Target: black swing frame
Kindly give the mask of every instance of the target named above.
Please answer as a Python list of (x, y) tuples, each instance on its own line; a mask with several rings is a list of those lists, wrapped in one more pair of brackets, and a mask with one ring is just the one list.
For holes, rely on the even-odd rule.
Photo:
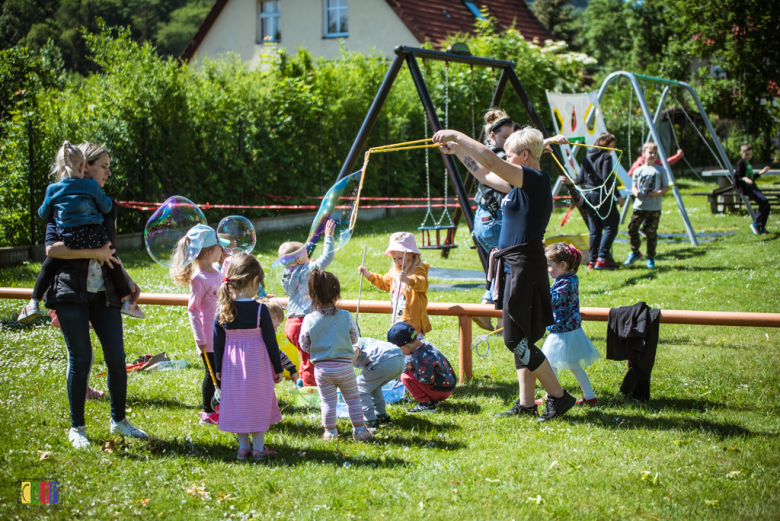
[[(491, 103), (491, 107), (499, 107), (508, 83), (512, 85), (522, 104), (530, 121), (541, 131), (545, 138), (550, 137), (549, 133), (530, 100), (515, 71), (515, 62), (398, 45), (394, 50), (395, 56), (385, 77), (375, 97), (338, 176), (337, 181), (352, 173), (356, 163), (400, 70), (405, 62), (409, 70), (432, 129), (433, 134), (442, 129), (438, 116), (417, 61), (418, 58), (457, 63), (499, 69), (501, 73)], [(468, 191), (473, 186), (474, 178), (469, 173), (465, 186), (462, 180), (453, 155), (441, 154), (459, 202), (453, 220), (456, 228), (459, 221), (458, 209), (465, 218), (470, 231), (474, 229), (474, 214), (469, 202)], [(487, 254), (475, 238), (473, 239), (484, 269), (487, 270), (488, 261)], [(564, 161), (556, 147), (552, 148), (560, 163)], [(455, 230), (449, 230), (445, 244), (452, 239), (450, 235)], [(441, 255), (446, 256), (450, 249), (445, 247)]]

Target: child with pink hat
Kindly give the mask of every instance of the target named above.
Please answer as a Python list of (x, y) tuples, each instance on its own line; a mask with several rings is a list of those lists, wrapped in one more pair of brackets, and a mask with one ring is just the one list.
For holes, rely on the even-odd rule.
[(391, 235), (385, 256), (392, 258), (393, 264), (389, 272), (384, 275), (370, 272), (365, 266), (359, 266), (359, 273), (375, 286), (384, 291), (390, 291), (394, 311), (393, 322), (405, 322), (412, 325), (420, 337), (432, 330), (427, 311), (428, 301), (427, 297), (429, 264), (423, 262), (413, 234), (406, 232), (398, 232)]

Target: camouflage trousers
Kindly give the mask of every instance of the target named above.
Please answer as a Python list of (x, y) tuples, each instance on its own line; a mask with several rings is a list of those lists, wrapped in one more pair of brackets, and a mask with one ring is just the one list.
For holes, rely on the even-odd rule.
[(633, 210), (628, 226), (628, 233), (632, 252), (636, 254), (640, 254), (641, 239), (639, 235), (639, 228), (644, 223), (643, 230), (646, 236), (647, 248), (646, 254), (648, 258), (655, 258), (657, 241), (657, 231), (659, 224), (661, 215), (661, 211), (653, 211)]

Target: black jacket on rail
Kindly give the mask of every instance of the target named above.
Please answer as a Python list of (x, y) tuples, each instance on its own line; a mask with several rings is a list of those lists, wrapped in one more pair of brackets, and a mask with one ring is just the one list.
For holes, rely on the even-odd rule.
[(612, 308), (609, 313), (607, 339), (607, 360), (628, 360), (628, 371), (621, 385), (620, 391), (627, 397), (647, 402), (650, 398), (650, 387), (651, 373), (654, 365), (659, 337), (660, 323), (660, 310), (652, 309), (643, 301), (631, 306)]

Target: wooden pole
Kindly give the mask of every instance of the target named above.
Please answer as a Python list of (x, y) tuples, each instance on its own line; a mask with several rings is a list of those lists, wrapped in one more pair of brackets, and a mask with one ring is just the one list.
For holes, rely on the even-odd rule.
[(472, 321), (470, 316), (462, 315), (458, 317), (459, 327), (459, 376), (460, 382), (468, 382), (472, 377), (472, 353), (471, 349), (472, 335)]

